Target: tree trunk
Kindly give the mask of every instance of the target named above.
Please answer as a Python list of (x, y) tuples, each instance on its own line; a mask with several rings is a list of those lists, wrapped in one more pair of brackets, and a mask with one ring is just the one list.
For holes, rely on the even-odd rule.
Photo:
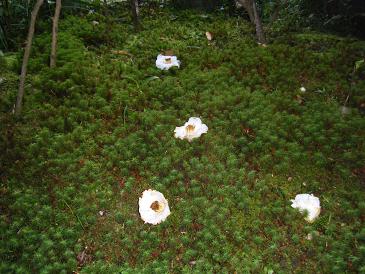
[(240, 3), (241, 3), (247, 12), (250, 18), (251, 24), (252, 22), (255, 26), (256, 30), (256, 35), (259, 42), (263, 44), (267, 42), (266, 41), (265, 36), (263, 31), (261, 19), (257, 11), (257, 8), (255, 0), (236, 0)]
[(36, 19), (40, 8), (44, 1), (45, 0), (37, 0), (36, 4), (34, 6), (33, 10), (31, 14), (31, 19), (29, 27), (27, 39), (26, 44), (21, 71), (19, 88), (16, 102), (15, 113), (16, 115), (20, 115), (22, 108), (22, 102), (24, 94), (25, 78), (26, 78), (27, 68), (28, 63), (29, 59), (32, 42), (34, 34), (35, 26)]
[(56, 0), (55, 14), (54, 15), (53, 19), (52, 38), (51, 54), (50, 59), (50, 66), (51, 68), (55, 67), (56, 63), (56, 59), (57, 43), (58, 25), (59, 18), (61, 9), (61, 0)]
[(3, 6), (3, 12), (0, 22), (0, 31), (2, 30), (4, 46), (4, 50), (8, 50), (9, 45), (8, 44), (9, 40), (8, 38), (8, 34), (11, 25), (10, 20), (12, 18), (12, 14), (11, 16), (9, 6), (9, 1), (7, 0), (6, 0), (1, 3)]
[(141, 28), (141, 26), (139, 14), (139, 5), (138, 0), (130, 0), (132, 12), (133, 22), (134, 26), (136, 31), (139, 31)]
[(260, 17), (257, 11), (256, 2), (254, 1), (252, 1), (253, 12), (255, 21), (256, 32), (257, 38), (259, 42), (259, 43), (266, 44), (266, 41), (264, 33), (262, 26), (261, 18)]

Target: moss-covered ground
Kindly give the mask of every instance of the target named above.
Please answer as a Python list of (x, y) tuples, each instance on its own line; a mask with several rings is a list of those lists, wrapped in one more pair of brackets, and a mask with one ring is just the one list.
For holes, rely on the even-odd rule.
[[(35, 39), (30, 64), (22, 117), (16, 120), (10, 112), (15, 101), (20, 58), (6, 57), (7, 65), (2, 67), (0, 128), (1, 132), (0, 201), (0, 273), (7, 273), (178, 273), (365, 273), (364, 188), (365, 165), (364, 70), (354, 66), (365, 55), (365, 42), (317, 33), (272, 33), (271, 43), (266, 47), (259, 46), (254, 39), (254, 30), (243, 19), (214, 14), (208, 16), (190, 12), (175, 13), (152, 10), (143, 16), (144, 30), (136, 34), (130, 25), (112, 16), (104, 17), (96, 13), (81, 17), (68, 17), (61, 20), (57, 68), (52, 70), (48, 68), (51, 35), (47, 26)], [(158, 226), (145, 225), (138, 214), (138, 198), (144, 190), (150, 188), (162, 192), (168, 200), (172, 214)], [(299, 212), (291, 207), (290, 200), (300, 193), (311, 193), (320, 198), (322, 210), (318, 219), (312, 224), (307, 223)], [(174, 139), (174, 127), (181, 126), (192, 116), (200, 117), (209, 128), (208, 133), (190, 142)], [(163, 73), (155, 67), (155, 57), (163, 50), (172, 50), (182, 62), (181, 68)], [(214, 38), (210, 43), (205, 36), (206, 31), (213, 32)], [(314, 235), (312, 240), (307, 239), (308, 234)]]

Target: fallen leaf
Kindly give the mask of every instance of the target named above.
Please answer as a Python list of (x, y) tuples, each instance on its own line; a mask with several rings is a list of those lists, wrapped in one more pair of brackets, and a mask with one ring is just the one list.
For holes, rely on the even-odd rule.
[(113, 54), (122, 55), (126, 55), (130, 56), (132, 55), (128, 52), (124, 50), (112, 50), (111, 53)]
[(119, 186), (122, 188), (124, 188), (125, 184), (125, 180), (124, 179), (120, 179), (122, 180), (119, 180)]
[(86, 263), (91, 261), (91, 256), (86, 253), (86, 252), (88, 248), (86, 246), (85, 249), (77, 255), (77, 257), (78, 265), (81, 266), (85, 265)]
[(160, 79), (160, 77), (156, 76), (150, 76), (145, 79), (148, 81), (150, 81)]
[(213, 36), (211, 32), (206, 32), (205, 34), (209, 42), (210, 41), (213, 39)]
[(303, 96), (302, 98), (300, 95), (297, 95), (295, 99), (299, 104), (303, 104), (304, 102)]

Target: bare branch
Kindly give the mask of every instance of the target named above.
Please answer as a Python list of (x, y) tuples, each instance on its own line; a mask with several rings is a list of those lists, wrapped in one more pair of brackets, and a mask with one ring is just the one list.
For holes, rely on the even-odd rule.
[(56, 4), (55, 13), (53, 19), (52, 38), (51, 54), (50, 59), (50, 66), (51, 68), (55, 67), (56, 63), (57, 42), (58, 27), (58, 23), (61, 9), (61, 0), (56, 0)]
[(45, 0), (37, 0), (36, 4), (34, 6), (33, 10), (31, 14), (31, 19), (29, 27), (27, 39), (26, 44), (21, 71), (19, 87), (16, 104), (15, 111), (15, 115), (20, 115), (22, 108), (22, 102), (24, 94), (25, 78), (26, 78), (27, 68), (28, 63), (31, 49), (32, 42), (34, 34), (36, 19), (40, 8), (44, 1)]

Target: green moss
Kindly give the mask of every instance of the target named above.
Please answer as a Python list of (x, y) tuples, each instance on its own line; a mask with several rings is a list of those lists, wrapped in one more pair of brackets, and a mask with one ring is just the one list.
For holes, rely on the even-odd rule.
[[(277, 40), (266, 48), (260, 47), (254, 42), (251, 27), (242, 20), (215, 15), (205, 19), (191, 12), (185, 12), (172, 22), (169, 13), (147, 16), (143, 20), (144, 30), (137, 34), (131, 32), (131, 26), (97, 15), (88, 15), (82, 18), (71, 16), (61, 20), (57, 68), (48, 69), (50, 33), (41, 34), (35, 39), (29, 69), (29, 75), (23, 117), (16, 122), (8, 111), (16, 93), (16, 82), (7, 85), (5, 95), (0, 102), (1, 160), (3, 164), (1, 173), (0, 272), (66, 272), (79, 271), (77, 257), (85, 251), (86, 256), (80, 271), (86, 273), (175, 273), (294, 272), (359, 272), (364, 268), (363, 193), (360, 183), (365, 155), (364, 141), (365, 125), (361, 104), (362, 70), (352, 75), (354, 63), (364, 55), (364, 42), (318, 34), (300, 34)], [(138, 199), (143, 191), (150, 188), (162, 191), (169, 202), (172, 214), (159, 226), (145, 225), (138, 214)], [(290, 201), (299, 193), (313, 193), (321, 199), (322, 213), (314, 224), (306, 224), (302, 215), (290, 207)], [(190, 143), (175, 139), (172, 131), (193, 116), (199, 116), (209, 127), (208, 133)], [(158, 52), (172, 48), (182, 62), (181, 69), (162, 73), (154, 67), (154, 62)], [(352, 113), (344, 116), (340, 110), (350, 90), (351, 94), (348, 104)], [(208, 43), (204, 34), (207, 30), (213, 32), (214, 40)], [(305, 239), (310, 231), (315, 235), (311, 241)], [(6, 73), (16, 78), (14, 72), (6, 68)], [(98, 20), (100, 25), (92, 26), (92, 20)], [(300, 86), (306, 87), (306, 93), (300, 93)]]

